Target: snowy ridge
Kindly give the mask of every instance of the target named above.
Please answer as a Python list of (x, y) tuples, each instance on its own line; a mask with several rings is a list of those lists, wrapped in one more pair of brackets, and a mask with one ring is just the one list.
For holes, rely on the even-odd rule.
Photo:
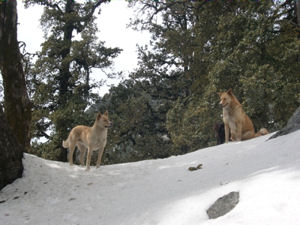
[[(226, 144), (200, 150), (186, 155), (157, 160), (150, 160), (132, 163), (102, 166), (98, 169), (92, 168), (90, 172), (86, 172), (83, 167), (77, 166), (71, 167), (66, 163), (44, 160), (26, 153), (24, 161), (24, 177), (7, 186), (0, 191), (0, 217), (1, 225), (20, 225), (24, 224), (41, 225), (185, 225), (200, 225), (232, 225), (237, 224), (254, 225), (295, 225), (300, 224), (299, 204), (300, 200), (300, 130), (288, 135), (267, 141), (269, 135), (243, 142)], [(218, 198), (232, 191), (240, 191), (240, 202), (231, 212), (217, 219), (209, 220), (205, 210)], [(191, 166), (196, 166), (203, 163), (202, 169), (191, 171), (187, 170)]]

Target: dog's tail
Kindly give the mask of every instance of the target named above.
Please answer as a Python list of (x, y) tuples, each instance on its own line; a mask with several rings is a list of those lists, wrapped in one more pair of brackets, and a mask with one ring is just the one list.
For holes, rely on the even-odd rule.
[(69, 138), (66, 139), (68, 140), (63, 140), (62, 145), (64, 148), (69, 148)]
[(255, 135), (255, 137), (258, 137), (264, 135), (269, 134), (268, 130), (265, 128), (261, 128)]

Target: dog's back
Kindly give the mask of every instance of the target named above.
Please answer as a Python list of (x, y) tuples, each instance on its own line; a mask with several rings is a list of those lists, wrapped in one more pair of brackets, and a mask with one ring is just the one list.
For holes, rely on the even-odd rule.
[(87, 135), (88, 131), (90, 128), (86, 126), (82, 125), (77, 125), (79, 126), (74, 127), (71, 131), (66, 141), (65, 139), (62, 144), (64, 148), (69, 148), (71, 144), (76, 146), (78, 142), (88, 143), (87, 142)]

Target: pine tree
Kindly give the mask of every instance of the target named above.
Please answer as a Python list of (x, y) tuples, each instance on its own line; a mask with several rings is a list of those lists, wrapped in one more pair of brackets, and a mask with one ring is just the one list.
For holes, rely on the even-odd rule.
[[(106, 68), (112, 64), (112, 59), (117, 56), (121, 50), (117, 48), (108, 48), (104, 46), (104, 42), (98, 41), (96, 36), (97, 30), (94, 13), (103, 4), (109, 2), (108, 0), (86, 1), (82, 3), (78, 1), (72, 0), (60, 1), (56, 2), (39, 0), (26, 0), (27, 6), (34, 4), (39, 4), (44, 6), (44, 12), (41, 19), (41, 24), (45, 32), (45, 41), (42, 45), (42, 49), (38, 54), (38, 58), (32, 70), (32, 80), (34, 92), (33, 97), (35, 106), (34, 115), (34, 127), (33, 131), (36, 137), (44, 136), (50, 141), (39, 148), (45, 148), (42, 152), (52, 151), (52, 155), (48, 154), (48, 157), (66, 161), (66, 151), (61, 148), (61, 141), (67, 137), (68, 133), (72, 127), (78, 124), (87, 124), (90, 118), (86, 118), (84, 112), (87, 107), (92, 101), (93, 96), (91, 90), (96, 84), (92, 83), (90, 76), (92, 68)], [(51, 130), (50, 134), (45, 131)]]
[[(142, 3), (145, 17), (139, 16), (134, 24), (148, 30), (153, 34), (152, 49), (146, 54), (142, 52), (147, 66), (153, 68), (160, 68), (164, 65), (165, 73), (148, 73), (152, 77), (143, 77), (149, 80), (155, 78), (163, 83), (173, 74), (180, 74), (168, 89), (181, 92), (181, 88), (185, 90), (183, 95), (179, 95), (173, 106), (167, 113), (167, 127), (175, 147), (180, 152), (186, 152), (215, 143), (213, 128), (214, 123), (221, 122), (221, 109), (218, 105), (218, 97), (217, 92), (232, 88), (242, 103), (245, 110), (253, 120), (257, 130), (263, 126), (271, 130), (277, 129), (286, 122), (299, 103), (300, 78), (299, 73), (299, 29), (297, 25), (296, 9), (293, 1), (278, 2), (268, 1), (259, 2), (207, 1), (144, 1)], [(163, 21), (158, 23), (154, 21)]]

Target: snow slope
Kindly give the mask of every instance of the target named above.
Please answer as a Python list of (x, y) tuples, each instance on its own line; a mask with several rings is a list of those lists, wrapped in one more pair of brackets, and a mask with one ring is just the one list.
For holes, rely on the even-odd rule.
[[(288, 135), (265, 141), (270, 135), (243, 142), (226, 144), (200, 150), (186, 155), (157, 160), (150, 160), (132, 163), (103, 166), (98, 169), (92, 168), (90, 172), (86, 172), (83, 167), (77, 166), (71, 167), (66, 163), (44, 160), (26, 153), (24, 161), (24, 177), (7, 186), (0, 191), (0, 225), (21, 225), (25, 224), (40, 225), (188, 225), (233, 225), (237, 224), (252, 225), (295, 225), (300, 224), (299, 208), (300, 204), (300, 130)], [(232, 191), (240, 191), (240, 202), (233, 210), (224, 216), (213, 220), (209, 220), (205, 210), (218, 198)], [(188, 171), (189, 166), (196, 166), (203, 163), (203, 168), (195, 171)]]

